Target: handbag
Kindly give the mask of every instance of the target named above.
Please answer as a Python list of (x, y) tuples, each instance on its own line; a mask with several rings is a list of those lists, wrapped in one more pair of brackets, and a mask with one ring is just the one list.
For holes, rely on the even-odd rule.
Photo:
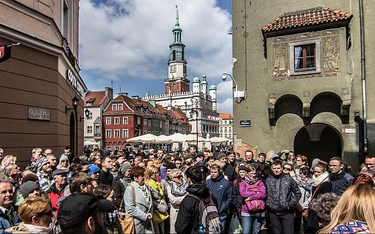
[(262, 200), (250, 200), (245, 202), (248, 210), (250, 212), (255, 212), (264, 211), (265, 209), (265, 202)]
[[(131, 214), (124, 212), (123, 207), (122, 209), (123, 205), (124, 199), (122, 199), (121, 202), (118, 214), (118, 219), (122, 229), (123, 233), (130, 234), (135, 234), (135, 231), (134, 218)], [(133, 195), (134, 207), (136, 204), (135, 190), (134, 187), (132, 185), (128, 185), (132, 187), (133, 193)]]
[(310, 199), (308, 206), (308, 208), (302, 212), (302, 217), (306, 219), (308, 217), (309, 213), (310, 204), (314, 197), (317, 191), (319, 190), (320, 186), (320, 184), (318, 187), (314, 192)]

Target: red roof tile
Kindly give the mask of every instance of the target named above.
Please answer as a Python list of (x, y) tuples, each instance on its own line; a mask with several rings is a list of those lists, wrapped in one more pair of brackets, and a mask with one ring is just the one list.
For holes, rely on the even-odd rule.
[(352, 14), (345, 12), (331, 9), (327, 7), (319, 7), (315, 8), (304, 10), (287, 13), (285, 13), (280, 16), (264, 27), (262, 29), (263, 33), (287, 29), (296, 28), (327, 23), (350, 20), (352, 16)]
[(224, 120), (229, 120), (233, 119), (233, 116), (231, 114), (227, 113), (219, 113), (219, 118), (223, 119)]
[[(105, 100), (105, 91), (94, 91), (96, 92), (91, 92), (87, 93), (85, 97), (84, 98), (85, 103), (85, 107), (89, 106), (92, 107), (98, 107), (103, 104), (103, 103)], [(92, 104), (91, 105), (87, 105), (87, 102), (92, 102)]]

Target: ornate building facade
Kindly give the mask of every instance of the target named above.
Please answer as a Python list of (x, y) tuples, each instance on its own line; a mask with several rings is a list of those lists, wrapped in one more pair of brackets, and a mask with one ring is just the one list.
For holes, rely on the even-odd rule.
[[(375, 89), (374, 79), (364, 79), (366, 74), (373, 74), (374, 48), (370, 46), (374, 41), (370, 26), (375, 18), (369, 12), (375, 8), (372, 3), (364, 2), (364, 31), (366, 36), (361, 38), (360, 16), (363, 15), (357, 2), (338, 0), (318, 1), (283, 1), (283, 4), (276, 4), (272, 1), (253, 1), (251, 5), (246, 1), (233, 1), (233, 56), (237, 61), (234, 65), (234, 74), (240, 87), (246, 90), (246, 100), (234, 104), (235, 146), (239, 147), (243, 144), (255, 147), (262, 151), (292, 149), (297, 153), (304, 154), (310, 159), (319, 158), (326, 160), (334, 156), (340, 156), (355, 168), (362, 159), (365, 154), (375, 154), (374, 144), (366, 144), (363, 138), (374, 139), (375, 105), (375, 98), (365, 93)], [(366, 63), (361, 63), (361, 45), (362, 41), (367, 54)], [(244, 126), (240, 124), (245, 122), (250, 124)], [(367, 128), (362, 127), (365, 120)], [(368, 71), (364, 74), (362, 68)]]
[(176, 9), (176, 21), (174, 29), (172, 30), (174, 41), (170, 46), (170, 54), (168, 64), (168, 77), (164, 80), (165, 88), (165, 93), (158, 95), (150, 95), (148, 94), (141, 99), (148, 101), (154, 101), (158, 104), (167, 109), (174, 108), (180, 108), (187, 116), (192, 127), (190, 132), (193, 134), (197, 134), (204, 137), (210, 136), (211, 137), (219, 135), (219, 119), (217, 111), (217, 89), (215, 85), (208, 86), (207, 77), (204, 75), (201, 79), (197, 77), (193, 78), (192, 92), (190, 89), (190, 81), (187, 77), (187, 61), (185, 57), (185, 46), (182, 42), (182, 30), (180, 27), (178, 11)]

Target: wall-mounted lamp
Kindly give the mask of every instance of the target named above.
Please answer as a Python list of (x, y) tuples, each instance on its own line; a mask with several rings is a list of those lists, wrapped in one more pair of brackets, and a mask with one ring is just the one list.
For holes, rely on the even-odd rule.
[(84, 112), (85, 115), (84, 116), (80, 116), (80, 121), (84, 120), (85, 118), (88, 119), (89, 119), (89, 117), (91, 113), (89, 110), (90, 109), (86, 109)]
[(67, 106), (65, 108), (65, 112), (66, 114), (71, 113), (71, 112), (76, 110), (78, 106), (79, 100), (76, 96), (73, 98), (72, 99), (72, 106), (74, 107), (70, 108)]
[(237, 83), (231, 74), (226, 72), (223, 72), (222, 80), (225, 81), (226, 81), (228, 75), (231, 78), (234, 84), (235, 91), (234, 92), (234, 98), (237, 103), (239, 103), (243, 100), (245, 99), (245, 91), (238, 91), (238, 87)]

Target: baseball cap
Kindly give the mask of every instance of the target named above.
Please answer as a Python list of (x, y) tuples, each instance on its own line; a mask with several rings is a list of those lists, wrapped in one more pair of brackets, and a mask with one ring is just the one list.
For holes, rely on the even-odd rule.
[(89, 170), (88, 174), (90, 175), (100, 171), (100, 168), (98, 167), (94, 164), (89, 164)]
[(65, 228), (68, 228), (81, 223), (88, 219), (92, 215), (99, 211), (108, 212), (112, 210), (112, 203), (105, 199), (99, 199), (93, 195), (88, 193), (75, 193), (77, 194), (72, 194), (68, 196), (61, 202), (58, 213), (57, 218), (61, 226)]
[(69, 170), (59, 169), (58, 169), (52, 172), (52, 178), (57, 175), (61, 175), (65, 174), (65, 175), (69, 174)]

